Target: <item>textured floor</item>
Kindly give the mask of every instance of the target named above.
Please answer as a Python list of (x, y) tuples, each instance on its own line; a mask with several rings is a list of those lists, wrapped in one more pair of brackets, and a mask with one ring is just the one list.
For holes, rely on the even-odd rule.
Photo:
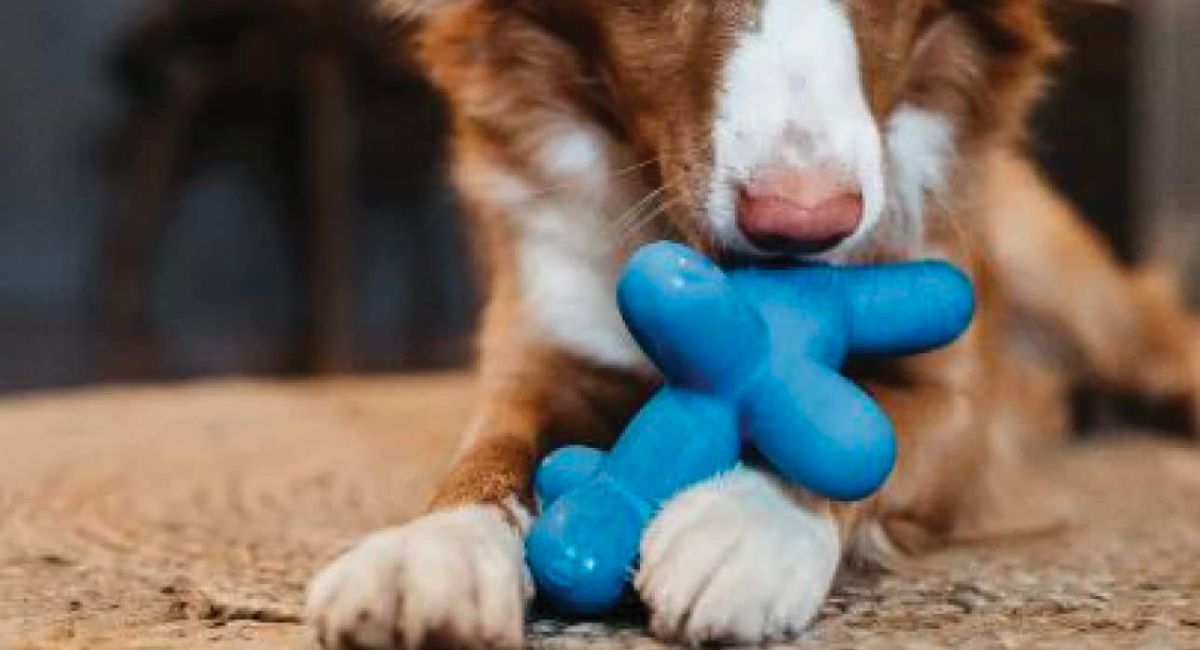
[[(452, 448), (473, 397), (471, 385), (459, 377), (439, 377), (311, 383), (225, 383), (78, 393), (0, 401), (0, 648), (309, 648), (306, 631), (296, 621), (303, 584), (313, 569), (362, 532), (413, 515)], [(854, 576), (840, 587), (802, 647), (857, 648), (1200, 648), (1200, 452), (1179, 443), (1125, 437), (1086, 444), (1047, 461), (1046, 471), (1077, 499), (1078, 521), (1068, 532), (1046, 539), (954, 550), (929, 557), (912, 576)], [(641, 635), (636, 614), (623, 621), (572, 625), (546, 619), (530, 624), (536, 648), (657, 647)]]

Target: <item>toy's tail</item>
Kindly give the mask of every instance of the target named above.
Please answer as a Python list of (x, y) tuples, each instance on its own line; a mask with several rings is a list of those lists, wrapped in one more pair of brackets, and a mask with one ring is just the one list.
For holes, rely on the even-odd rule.
[(851, 353), (867, 354), (904, 355), (928, 351), (951, 343), (969, 326), (975, 311), (974, 289), (968, 277), (952, 265), (937, 260), (847, 269), (839, 276), (850, 302)]

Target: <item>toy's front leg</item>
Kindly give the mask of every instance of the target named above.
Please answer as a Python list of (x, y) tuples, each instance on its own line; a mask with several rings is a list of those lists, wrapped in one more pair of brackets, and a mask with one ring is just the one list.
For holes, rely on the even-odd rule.
[[(577, 613), (590, 614), (608, 610), (619, 600), (632, 573), (644, 529), (665, 500), (697, 482), (736, 466), (740, 445), (735, 414), (728, 404), (701, 394), (669, 388), (659, 392), (639, 414), (610, 454), (603, 458), (594, 474), (583, 484), (569, 490), (546, 508), (527, 538), (527, 562), (542, 593), (559, 606)], [(570, 480), (574, 469), (558, 476)]]

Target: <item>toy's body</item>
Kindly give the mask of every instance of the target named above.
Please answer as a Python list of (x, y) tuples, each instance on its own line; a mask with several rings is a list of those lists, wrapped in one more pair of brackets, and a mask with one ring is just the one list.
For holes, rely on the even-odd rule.
[(666, 385), (646, 404), (608, 455), (578, 447), (559, 451), (544, 462), (536, 482), (543, 510), (527, 541), (529, 565), (542, 594), (571, 611), (597, 614), (615, 603), (625, 588), (645, 527), (664, 501), (686, 488), (736, 466), (744, 439), (754, 444), (782, 475), (818, 494), (840, 500), (862, 499), (882, 485), (894, 463), (896, 446), (887, 416), (859, 387), (836, 372), (848, 354), (908, 354), (932, 349), (955, 339), (968, 325), (975, 305), (969, 280), (951, 266), (935, 262), (850, 268), (747, 269), (723, 272), (694, 251), (676, 244), (658, 243), (642, 249), (631, 261), (618, 290), (622, 312), (632, 333), (666, 378)]

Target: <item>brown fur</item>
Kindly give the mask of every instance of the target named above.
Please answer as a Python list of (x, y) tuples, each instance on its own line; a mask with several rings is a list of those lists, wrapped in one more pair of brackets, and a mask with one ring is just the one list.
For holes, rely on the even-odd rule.
[[(865, 503), (837, 507), (845, 537), (876, 522), (900, 548), (917, 550), (984, 531), (1038, 521), (1005, 503), (1003, 478), (1019, 457), (1009, 451), (1040, 433), (1065, 426), (1062, 396), (1078, 380), (1190, 401), (1197, 394), (1189, 340), (1192, 322), (1169, 292), (1120, 267), (1069, 206), (1055, 195), (1021, 154), (1026, 113), (1042, 87), (1042, 68), (1058, 52), (1037, 0), (851, 0), (871, 108), (880, 117), (902, 101), (937, 110), (953, 119), (959, 134), (951, 194), (928, 209), (929, 242), (972, 274), (980, 291), (981, 312), (970, 332), (950, 349), (904, 361), (851, 369), (889, 411), (901, 438), (900, 464), (882, 493)], [(471, 210), (490, 291), (481, 337), (481, 369), (489, 394), (476, 429), (434, 502), (434, 508), (528, 496), (531, 471), (538, 457), (563, 441), (609, 441), (653, 386), (653, 378), (601, 368), (546, 346), (521, 308), (510, 219), (475, 180), (480, 169), (506, 169), (537, 177), (530, 159), (551, 126), (568, 120), (592, 123), (659, 163), (644, 170), (651, 185), (669, 180), (674, 205), (660, 231), (705, 247), (712, 243), (701, 221), (693, 217), (706, 180), (714, 78), (733, 32), (754, 23), (754, 2), (587, 0), (554, 1), (459, 0), (429, 15), (422, 33), (422, 52), (433, 79), (449, 97), (455, 124), (454, 149), (461, 189)], [(1020, 351), (1015, 333), (1032, 319), (1057, 331), (1075, 356), (1076, 364), (1058, 367)]]

